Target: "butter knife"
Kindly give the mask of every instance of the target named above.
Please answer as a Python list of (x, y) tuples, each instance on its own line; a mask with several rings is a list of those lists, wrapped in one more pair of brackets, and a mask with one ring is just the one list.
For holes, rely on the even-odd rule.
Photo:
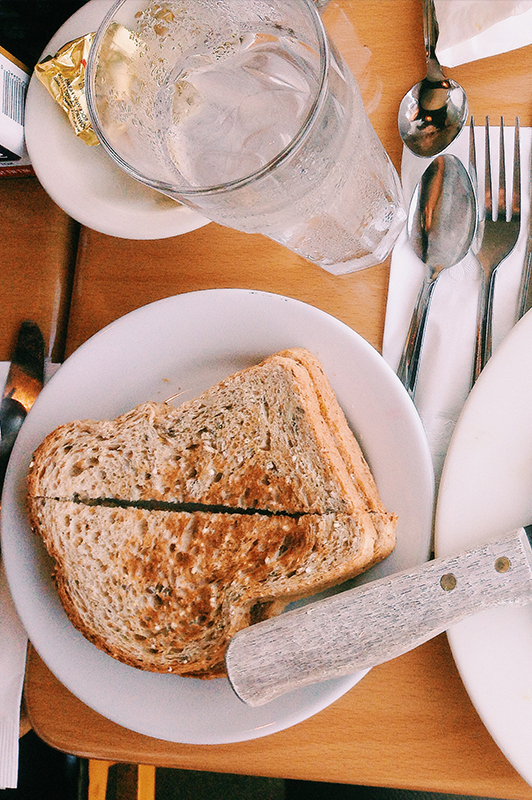
[(531, 162), (529, 166), (530, 195), (531, 205), (529, 212), (529, 223), (527, 244), (519, 294), (516, 315), (516, 323), (532, 306), (532, 281), (531, 277), (532, 269), (532, 150), (531, 152)]
[(430, 561), (416, 568), (398, 573), (334, 595), (244, 629), (235, 634), (226, 652), (226, 665), (230, 684), (240, 699), (252, 706), (259, 706), (288, 691), (316, 682), (365, 670), (405, 653), (446, 630), (452, 624), (472, 614), (506, 603), (525, 604), (532, 602), (532, 530), (527, 526), (483, 545), (450, 557)]
[(34, 321), (26, 320), (20, 326), (0, 405), (0, 497), (11, 452), (20, 428), (35, 399), (42, 388), (44, 379), (44, 339), (39, 327)]

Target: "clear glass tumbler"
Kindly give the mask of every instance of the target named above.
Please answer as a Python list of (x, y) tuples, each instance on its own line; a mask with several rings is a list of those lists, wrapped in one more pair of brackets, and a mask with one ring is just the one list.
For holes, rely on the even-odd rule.
[(103, 147), (126, 172), (143, 183), (200, 211), (207, 218), (235, 229), (264, 234), (336, 275), (378, 264), (388, 255), (406, 219), (399, 179), (366, 114), (355, 79), (327, 36), (314, 0), (117, 0), (98, 29), (88, 60), (86, 81), (89, 116)]

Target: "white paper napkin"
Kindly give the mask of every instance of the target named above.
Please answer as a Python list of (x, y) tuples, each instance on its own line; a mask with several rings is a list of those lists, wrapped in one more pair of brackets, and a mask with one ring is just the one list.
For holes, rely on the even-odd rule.
[(0, 789), (13, 788), (17, 787), (21, 696), (25, 670), (27, 643), (26, 632), (19, 619), (9, 591), (2, 562), (0, 560)]
[(509, 51), (528, 45), (532, 42), (532, 0), (434, 0), (439, 29), (439, 38), (436, 50), (437, 56), (443, 66), (451, 67)]
[[(0, 789), (13, 788), (17, 786), (21, 695), (24, 677), (27, 645), (27, 637), (26, 632), (20, 621), (10, 594), (2, 562), (0, 557)], [(0, 388), (4, 385), (8, 370), (9, 364), (4, 362), (0, 366)]]
[[(478, 294), (481, 286), (480, 267), (475, 257), (469, 254), (463, 261), (442, 273), (434, 290), (421, 359), (415, 402), (425, 428), (433, 458), (436, 480), (440, 477), (444, 459), (456, 421), (471, 387), (475, 342)], [(383, 346), (383, 355), (393, 369), (397, 369), (416, 299), (426, 268), (412, 250), (404, 230), (392, 254)], [(527, 239), (530, 202), (530, 162), (532, 129), (521, 128), (522, 204), (522, 222), (520, 235), (515, 250), (499, 268), (495, 285), (493, 338), (495, 349), (515, 323), (516, 310)], [(417, 183), (430, 161), (416, 157), (405, 148), (402, 163), (402, 180), (407, 202), (411, 197)], [(477, 164), (480, 196), (483, 197), (484, 151), (484, 127), (477, 127)], [(469, 133), (468, 127), (447, 150), (461, 158), (466, 168), (468, 163)], [(514, 126), (506, 128), (505, 148), (508, 174), (512, 171)], [(498, 163), (499, 128), (490, 128), (490, 145)], [(492, 176), (497, 187), (498, 175), (497, 169)]]
[[(25, 669), (27, 646), (28, 641), (26, 632), (19, 618), (9, 590), (2, 561), (0, 556), (0, 789), (13, 788), (17, 787), (18, 771), (20, 716), (20, 708)], [(0, 361), (0, 387), (3, 387), (8, 373), (9, 363)], [(56, 371), (59, 365), (48, 364), (46, 370), (46, 380)]]

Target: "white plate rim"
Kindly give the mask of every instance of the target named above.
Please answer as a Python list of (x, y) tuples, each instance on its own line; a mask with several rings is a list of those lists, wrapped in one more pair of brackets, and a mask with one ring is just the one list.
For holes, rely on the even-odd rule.
[[(448, 556), (530, 523), (532, 519), (532, 417), (529, 410), (532, 391), (532, 313), (528, 312), (513, 328), (487, 364), (465, 403), (450, 444), (442, 474), (435, 517), (435, 543), (437, 556)], [(525, 781), (532, 785), (532, 763), (530, 757), (532, 742), (532, 684), (530, 674), (532, 659), (532, 606), (508, 605), (485, 611), (452, 626), (447, 633), (454, 659), (467, 691), (481, 719), (498, 746)]]
[[(142, 185), (121, 171), (100, 146), (92, 147), (77, 139), (64, 112), (33, 73), (28, 88), (25, 110), (25, 134), (27, 150), (35, 173), (43, 187), (58, 206), (79, 223), (96, 231), (119, 238), (142, 240), (167, 238), (187, 233), (207, 225), (210, 221), (193, 209), (175, 202)], [(61, 25), (44, 50), (42, 56), (55, 54), (65, 43), (95, 30), (114, 0), (90, 0)]]
[[(364, 581), (417, 564), (429, 558), (433, 494), (433, 470), (428, 445), (419, 416), (398, 378), (377, 351), (348, 326), (320, 309), (282, 295), (243, 289), (213, 289), (177, 295), (140, 308), (110, 324), (85, 343), (65, 362), (38, 397), (18, 437), (6, 477), (2, 514), (2, 547), (7, 577), (18, 612), (37, 651), (63, 684), (86, 704), (120, 725), (156, 738), (191, 744), (218, 744), (257, 738), (290, 727), (330, 705), (364, 677), (365, 672), (301, 689), (254, 710), (237, 700), (225, 679), (205, 682), (191, 680), (202, 688), (179, 688), (192, 708), (202, 708), (191, 732), (187, 720), (162, 719), (147, 712), (147, 692), (152, 691), (152, 701), (165, 691), (163, 706), (169, 701), (169, 681), (192, 683), (190, 679), (144, 673), (114, 661), (81, 637), (66, 619), (50, 581), (48, 562), (30, 529), (25, 514), (25, 477), (34, 447), (60, 422), (81, 416), (113, 416), (144, 400), (151, 386), (151, 398), (181, 388), (177, 376), (166, 377), (185, 330), (190, 337), (188, 357), (183, 347), (177, 358), (178, 372), (192, 364), (205, 364), (210, 381), (286, 347), (306, 346), (319, 356), (352, 426), (354, 406), (357, 410), (362, 448), (376, 451), (369, 456), (385, 502), (399, 512), (399, 542), (395, 553), (364, 576)], [(147, 368), (146, 353), (163, 342), (168, 349), (161, 368), (150, 366), (151, 374), (134, 374), (133, 366)], [(238, 718), (213, 722), (213, 709), (234, 715)], [(204, 387), (206, 375), (201, 374), (194, 393)], [(139, 362), (138, 348), (144, 348), (143, 355)], [(361, 420), (362, 401), (366, 420)], [(391, 444), (380, 437), (391, 436)]]

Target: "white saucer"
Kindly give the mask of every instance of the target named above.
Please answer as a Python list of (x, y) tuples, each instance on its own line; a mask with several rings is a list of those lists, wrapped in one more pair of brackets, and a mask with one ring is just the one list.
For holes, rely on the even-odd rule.
[[(88, 227), (108, 235), (130, 239), (160, 239), (182, 234), (206, 225), (210, 221), (195, 211), (136, 181), (116, 166), (100, 146), (89, 146), (77, 138), (64, 112), (33, 74), (27, 93), (25, 124), (26, 144), (36, 176), (54, 202), (75, 220)], [(95, 30), (111, 5), (113, 0), (91, 0), (64, 23), (48, 44), (42, 55), (55, 54), (65, 43)]]

